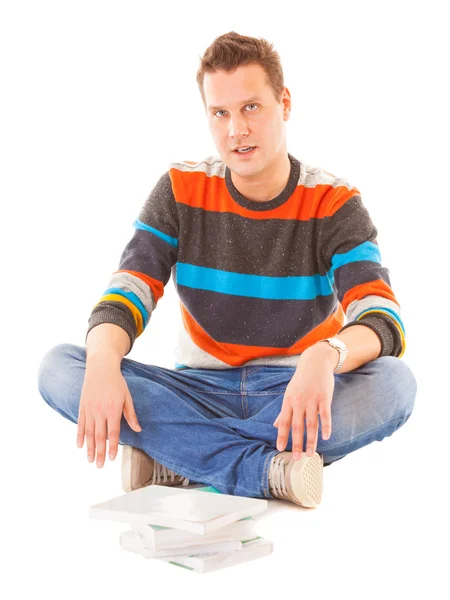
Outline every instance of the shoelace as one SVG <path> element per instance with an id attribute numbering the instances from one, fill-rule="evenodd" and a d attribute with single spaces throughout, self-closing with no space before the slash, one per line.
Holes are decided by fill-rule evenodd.
<path id="1" fill-rule="evenodd" d="M 287 499 L 289 498 L 286 486 L 285 475 L 285 466 L 289 463 L 288 459 L 280 454 L 275 455 L 269 470 L 269 483 L 270 491 L 273 497 L 283 499 Z"/>
<path id="2" fill-rule="evenodd" d="M 155 460 L 154 461 L 154 467 L 153 471 L 152 484 L 158 484 L 162 481 L 163 482 L 167 482 L 170 475 L 171 482 L 175 482 L 178 478 L 182 481 L 182 486 L 189 486 L 189 479 L 183 476 L 177 474 L 173 471 L 169 469 L 165 466 Z"/>

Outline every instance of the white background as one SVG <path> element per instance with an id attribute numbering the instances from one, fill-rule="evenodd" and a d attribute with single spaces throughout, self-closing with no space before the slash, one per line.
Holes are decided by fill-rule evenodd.
<path id="1" fill-rule="evenodd" d="M 442 2 L 225 2 L 79 2 L 2 2 L 0 11 L 1 129 L 2 382 L 3 547 L 8 550 L 1 580 L 2 597 L 149 599 L 157 593 L 176 599 L 184 596 L 338 598 L 450 597 L 446 574 L 448 554 L 448 447 L 449 393 L 445 373 L 449 368 L 448 335 L 448 136 L 448 32 Z M 37 389 L 37 370 L 45 352 L 61 341 L 84 345 L 88 317 L 117 267 L 123 248 L 133 234 L 132 224 L 152 187 L 173 160 L 200 160 L 215 153 L 195 80 L 199 58 L 216 37 L 231 30 L 270 40 L 282 58 L 286 84 L 292 95 L 292 115 L 287 125 L 288 149 L 296 158 L 348 179 L 357 186 L 379 232 L 381 254 L 402 309 L 408 346 L 404 359 L 415 372 L 419 387 L 414 413 L 403 429 L 381 443 L 374 443 L 324 470 L 324 500 L 316 511 L 274 501 L 258 531 L 275 542 L 272 556 L 203 576 L 154 560 L 145 560 L 120 548 L 118 537 L 127 525 L 89 519 L 88 506 L 121 494 L 120 455 L 100 469 L 86 461 L 86 448 L 76 449 L 76 426 L 49 408 Z M 138 339 L 129 358 L 172 368 L 181 316 L 171 280 L 143 336 Z"/>

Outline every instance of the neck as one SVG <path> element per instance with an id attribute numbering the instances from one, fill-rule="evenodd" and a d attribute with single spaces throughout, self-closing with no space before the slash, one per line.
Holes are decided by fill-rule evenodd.
<path id="1" fill-rule="evenodd" d="M 259 173 L 251 178 L 241 177 L 233 172 L 231 172 L 231 178 L 234 185 L 239 192 L 247 199 L 259 202 L 269 201 L 279 195 L 286 186 L 289 178 L 291 166 L 287 152 L 283 152 L 263 173 Z"/>

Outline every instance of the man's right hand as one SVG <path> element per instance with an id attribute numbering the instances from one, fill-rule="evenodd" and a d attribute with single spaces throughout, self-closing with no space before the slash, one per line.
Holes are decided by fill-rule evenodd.
<path id="1" fill-rule="evenodd" d="M 114 460 L 117 453 L 122 412 L 131 429 L 138 432 L 142 430 L 137 419 L 132 398 L 125 380 L 120 369 L 120 365 L 112 364 L 107 361 L 92 360 L 87 362 L 85 376 L 81 394 L 78 419 L 77 446 L 82 447 L 86 435 L 88 460 L 93 463 L 97 450 L 97 467 L 101 468 L 104 464 L 106 452 L 106 440 L 109 439 L 109 460 Z"/>

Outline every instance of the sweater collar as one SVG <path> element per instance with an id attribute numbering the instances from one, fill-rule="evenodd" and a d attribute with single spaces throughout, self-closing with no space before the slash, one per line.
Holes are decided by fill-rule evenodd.
<path id="1" fill-rule="evenodd" d="M 239 192 L 232 182 L 230 169 L 226 166 L 225 175 L 225 181 L 229 192 L 233 199 L 240 205 L 250 210 L 263 211 L 271 210 L 280 206 L 287 201 L 294 191 L 298 183 L 301 166 L 299 161 L 288 152 L 288 155 L 291 165 L 290 173 L 288 181 L 284 189 L 273 199 L 266 201 L 256 201 L 248 199 Z"/>

